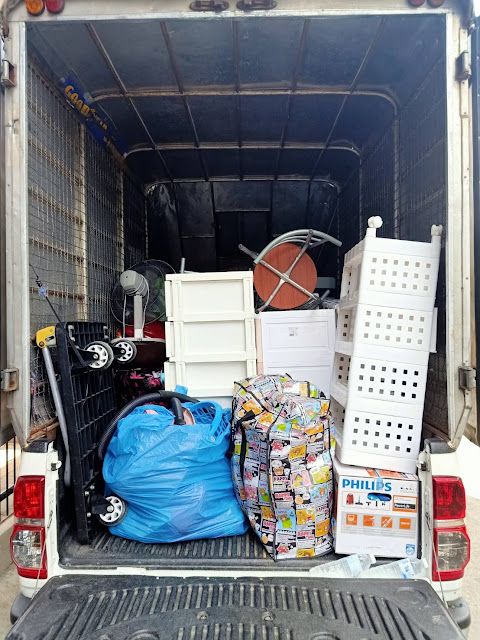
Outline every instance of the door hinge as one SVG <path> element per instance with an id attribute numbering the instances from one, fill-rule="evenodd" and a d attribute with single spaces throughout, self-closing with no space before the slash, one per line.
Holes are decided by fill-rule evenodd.
<path id="1" fill-rule="evenodd" d="M 463 366 L 459 368 L 459 385 L 461 389 L 466 390 L 471 390 L 476 388 L 476 369 L 469 366 Z"/>
<path id="2" fill-rule="evenodd" d="M 227 10 L 229 7 L 229 3 L 225 0 L 195 0 L 189 4 L 192 11 L 203 12 L 221 12 Z"/>
<path id="3" fill-rule="evenodd" d="M 0 36 L 0 61 L 1 65 L 0 70 L 0 85 L 4 87 L 12 87 L 16 86 L 16 70 L 14 65 L 7 59 L 6 52 L 3 40 Z"/>
<path id="4" fill-rule="evenodd" d="M 3 87 L 10 88 L 16 86 L 16 71 L 15 66 L 6 59 L 1 59 L 1 73 L 0 82 Z"/>
<path id="5" fill-rule="evenodd" d="M 237 8 L 243 11 L 265 10 L 269 10 L 273 9 L 277 6 L 277 2 L 274 0 L 241 0 L 236 4 Z"/>
<path id="6" fill-rule="evenodd" d="M 470 79 L 472 75 L 472 72 L 470 60 L 470 56 L 469 52 L 465 50 L 457 57 L 456 62 L 456 80 L 460 82 L 465 81 Z"/>
<path id="7" fill-rule="evenodd" d="M 19 375 L 19 370 L 14 368 L 1 370 L 1 383 L 0 385 L 1 391 L 8 393 L 8 392 L 12 392 L 18 389 Z"/>

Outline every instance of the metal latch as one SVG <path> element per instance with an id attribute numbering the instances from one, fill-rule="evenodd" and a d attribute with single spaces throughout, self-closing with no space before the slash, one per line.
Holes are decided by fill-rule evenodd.
<path id="1" fill-rule="evenodd" d="M 195 0 L 189 4 L 192 11 L 205 12 L 210 12 L 208 11 L 216 12 L 220 12 L 229 9 L 229 3 L 225 0 Z"/>
<path id="2" fill-rule="evenodd" d="M 472 75 L 472 71 L 470 61 L 470 56 L 468 51 L 464 51 L 456 58 L 456 78 L 458 82 L 469 80 Z"/>
<path id="3" fill-rule="evenodd" d="M 268 10 L 273 9 L 277 6 L 277 2 L 274 0 L 240 0 L 237 4 L 237 8 L 244 11 L 263 10 Z"/>
<path id="4" fill-rule="evenodd" d="M 459 368 L 459 385 L 461 389 L 466 390 L 476 389 L 476 369 L 469 366 L 464 366 Z"/>
<path id="5" fill-rule="evenodd" d="M 1 370 L 1 391 L 8 393 L 8 392 L 12 392 L 18 389 L 19 377 L 19 370 L 15 368 L 5 369 Z"/>

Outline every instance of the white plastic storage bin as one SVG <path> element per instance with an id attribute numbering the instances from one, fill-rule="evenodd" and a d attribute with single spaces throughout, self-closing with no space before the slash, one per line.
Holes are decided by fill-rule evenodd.
<path id="1" fill-rule="evenodd" d="M 172 391 L 177 384 L 187 387 L 189 395 L 197 398 L 215 400 L 225 407 L 231 407 L 234 382 L 256 375 L 256 360 L 247 360 L 245 361 L 201 362 L 166 362 L 164 366 L 165 380 L 165 388 Z"/>
<path id="2" fill-rule="evenodd" d="M 371 356 L 380 359 L 388 358 L 392 353 L 392 349 L 402 349 L 402 361 L 414 363 L 418 362 L 422 364 L 425 360 L 425 354 L 432 351 L 432 335 L 436 335 L 436 313 L 429 311 L 408 310 L 399 308 L 385 307 L 377 305 L 350 304 L 339 306 L 338 311 L 335 350 L 343 354 L 352 355 L 354 348 L 357 355 Z"/>
<path id="3" fill-rule="evenodd" d="M 242 320 L 232 320 L 177 322 L 167 322 L 165 326 L 166 334 L 166 354 L 170 361 L 182 361 L 197 362 L 241 360 L 251 360 L 256 358 L 255 331 L 254 318 Z"/>
<path id="4" fill-rule="evenodd" d="M 176 274 L 167 275 L 165 286 L 165 299 L 167 320 L 188 322 L 197 321 L 218 321 L 239 320 L 254 317 L 253 280 L 253 273 L 249 271 L 219 272 Z"/>
<path id="5" fill-rule="evenodd" d="M 378 238 L 374 234 L 381 223 L 381 218 L 371 218 L 365 239 L 346 254 L 342 283 L 341 297 L 337 310 L 337 327 L 331 391 L 331 407 L 338 433 L 338 459 L 344 464 L 382 468 L 394 471 L 415 472 L 420 443 L 429 353 L 435 348 L 436 318 L 434 307 L 439 260 L 441 227 L 432 227 L 432 243 L 413 242 Z"/>
<path id="6" fill-rule="evenodd" d="M 409 418 L 395 417 L 389 414 L 366 412 L 354 409 L 347 409 L 335 399 L 331 399 L 330 407 L 336 430 L 336 456 L 340 461 L 347 460 L 350 465 L 392 470 L 408 473 L 415 473 L 417 469 L 416 465 L 420 444 L 422 425 L 422 418 Z"/>
<path id="7" fill-rule="evenodd" d="M 270 312 L 259 313 L 260 333 L 261 339 L 257 345 L 259 369 L 263 374 L 280 374 L 287 373 L 297 380 L 306 380 L 315 384 L 328 397 L 330 393 L 330 386 L 335 346 L 335 310 L 305 310 Z"/>
<path id="8" fill-rule="evenodd" d="M 177 384 L 187 387 L 190 395 L 200 398 L 216 399 L 224 406 L 230 406 L 234 382 L 256 374 L 256 354 L 253 285 L 253 272 L 214 272 L 167 275 L 165 288 L 167 320 L 166 327 L 166 351 L 169 362 L 165 363 L 165 389 L 172 390 Z"/>
<path id="9" fill-rule="evenodd" d="M 442 227 L 432 226 L 432 239 L 429 243 L 380 238 L 375 237 L 376 230 L 382 223 L 381 218 L 376 217 L 369 227 L 365 238 L 348 252 L 345 256 L 340 299 L 340 303 L 372 304 L 373 300 L 377 306 L 423 311 L 433 311 L 437 283 Z"/>
<path id="10" fill-rule="evenodd" d="M 423 410 L 427 372 L 427 365 L 400 363 L 396 361 L 378 360 L 355 356 L 351 357 L 336 353 L 335 358 L 331 389 L 331 395 L 345 407 L 355 406 L 365 411 L 375 413 L 387 413 L 393 416 L 421 417 Z"/>

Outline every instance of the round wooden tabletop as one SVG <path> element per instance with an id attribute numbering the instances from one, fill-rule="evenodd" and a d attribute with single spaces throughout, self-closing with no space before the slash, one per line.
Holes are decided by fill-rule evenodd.
<path id="1" fill-rule="evenodd" d="M 284 274 L 301 251 L 301 247 L 295 244 L 287 243 L 276 246 L 264 256 L 263 260 Z M 300 259 L 290 274 L 290 278 L 311 293 L 315 290 L 317 278 L 316 266 L 310 256 L 305 253 Z M 290 284 L 285 282 L 269 304 L 273 308 L 281 310 L 293 309 L 300 306 L 309 300 L 308 296 Z M 257 293 L 262 300 L 266 302 L 278 284 L 281 278 L 259 263 L 254 270 L 254 285 Z"/>

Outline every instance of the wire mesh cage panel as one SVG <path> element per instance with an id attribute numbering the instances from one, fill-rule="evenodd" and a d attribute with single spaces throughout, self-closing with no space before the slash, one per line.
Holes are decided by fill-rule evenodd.
<path id="1" fill-rule="evenodd" d="M 141 191 L 119 167 L 108 150 L 91 137 L 50 79 L 43 75 L 36 63 L 31 59 L 28 68 L 28 189 L 30 262 L 31 268 L 30 299 L 31 333 L 48 324 L 56 324 L 56 319 L 46 301 L 40 296 L 35 282 L 37 277 L 41 280 L 55 309 L 63 321 L 99 321 L 110 325 L 110 295 L 115 281 L 125 264 L 135 263 L 146 258 L 146 220 L 145 199 Z M 55 418 L 42 358 L 33 346 L 31 361 L 31 435 L 47 432 Z"/>

